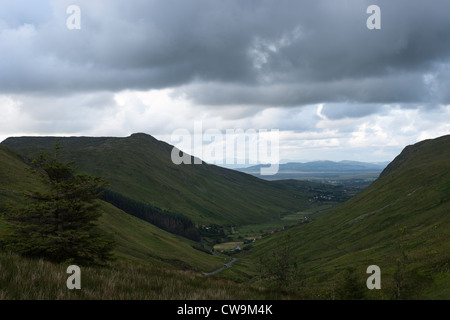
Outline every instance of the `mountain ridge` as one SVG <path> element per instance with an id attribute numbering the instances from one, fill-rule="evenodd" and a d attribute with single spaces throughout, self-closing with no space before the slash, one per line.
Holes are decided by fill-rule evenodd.
<path id="1" fill-rule="evenodd" d="M 140 132 L 123 138 L 107 137 L 10 137 L 3 141 L 1 145 L 7 145 L 30 159 L 35 158 L 42 151 L 50 152 L 57 140 L 62 148 L 61 157 L 67 161 L 75 161 L 81 172 L 102 177 L 110 182 L 112 190 L 138 201 L 142 201 L 168 211 L 182 213 L 198 223 L 207 224 L 216 223 L 223 224 L 250 223 L 273 219 L 281 212 L 291 212 L 307 204 L 307 199 L 298 197 L 295 189 L 265 181 L 244 173 L 205 163 L 176 165 L 171 160 L 172 146 L 149 135 Z"/>
<path id="2" fill-rule="evenodd" d="M 292 254 L 302 266 L 306 277 L 311 277 L 311 283 L 322 282 L 321 287 L 327 290 L 335 285 L 334 281 L 349 268 L 355 269 L 359 275 L 364 275 L 368 266 L 375 265 L 380 267 L 382 275 L 382 290 L 372 292 L 372 297 L 391 299 L 396 287 L 401 288 L 401 299 L 449 298 L 450 272 L 449 268 L 450 254 L 450 162 L 450 134 L 408 146 L 390 163 L 377 180 L 360 193 L 343 204 L 312 220 L 307 224 L 297 226 L 289 230 L 293 243 L 297 244 L 293 250 Z M 276 235 L 269 241 L 261 241 L 254 244 L 255 251 L 248 253 L 252 261 L 278 250 L 275 242 L 284 235 Z M 403 278 L 398 278 L 399 267 L 405 269 Z"/>
<path id="3" fill-rule="evenodd" d="M 206 271 L 211 271 L 221 265 L 221 260 L 197 249 L 198 243 L 166 231 L 123 211 L 107 202 L 99 200 L 102 215 L 96 224 L 103 230 L 113 234 L 118 243 L 113 253 L 117 258 L 147 264 L 154 264 L 172 268 L 200 269 Z M 38 175 L 29 169 L 31 168 L 14 149 L 0 144 L 0 243 L 3 236 L 11 231 L 2 219 L 2 214 L 9 211 L 9 206 L 17 207 L 27 202 L 26 194 L 41 190 L 44 186 Z"/>

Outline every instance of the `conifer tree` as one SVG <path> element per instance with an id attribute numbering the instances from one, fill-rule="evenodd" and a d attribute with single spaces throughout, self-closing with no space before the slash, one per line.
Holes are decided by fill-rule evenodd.
<path id="1" fill-rule="evenodd" d="M 71 262 L 79 264 L 88 264 L 104 262 L 112 258 L 112 251 L 114 244 L 112 236 L 99 230 L 95 223 L 101 215 L 98 199 L 101 195 L 100 190 L 108 184 L 101 178 L 78 174 L 72 163 L 66 163 L 59 161 L 59 152 L 61 148 L 57 142 L 54 149 L 54 154 L 43 153 L 33 161 L 34 167 L 33 171 L 41 177 L 45 187 L 42 191 L 38 191 L 28 195 L 30 202 L 21 208 L 13 208 L 6 218 L 14 232 L 4 242 L 6 248 L 30 257 L 37 257 L 56 262 Z"/>
<path id="2" fill-rule="evenodd" d="M 340 300 L 360 300 L 365 299 L 365 296 L 367 289 L 360 277 L 358 275 L 355 267 L 350 266 L 346 268 L 343 276 L 336 291 L 336 298 Z"/>

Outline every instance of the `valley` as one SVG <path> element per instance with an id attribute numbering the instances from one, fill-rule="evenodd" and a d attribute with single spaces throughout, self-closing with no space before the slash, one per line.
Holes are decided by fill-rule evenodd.
<path id="1" fill-rule="evenodd" d="M 101 229 L 114 235 L 117 244 L 114 250 L 116 261 L 111 263 L 111 268 L 148 268 L 158 273 L 162 282 L 175 278 L 181 286 L 180 279 L 194 277 L 195 281 L 187 284 L 200 300 L 212 296 L 197 288 L 227 281 L 226 298 L 244 297 L 233 294 L 236 286 L 244 286 L 249 294 L 255 290 L 262 290 L 260 297 L 283 297 L 293 299 L 346 299 L 341 290 L 348 270 L 353 270 L 360 285 L 364 282 L 367 265 L 379 265 L 383 275 L 382 290 L 367 290 L 357 299 L 391 299 L 448 298 L 449 225 L 450 193 L 450 137 L 446 136 L 409 146 L 381 172 L 374 182 L 366 186 L 354 181 L 344 184 L 288 179 L 266 181 L 248 174 L 205 164 L 189 166 L 175 166 L 170 161 L 170 146 L 147 135 L 137 134 L 126 138 L 102 138 L 74 137 L 70 138 L 38 137 L 9 138 L 0 145 L 0 212 L 7 214 L 8 208 L 24 201 L 23 194 L 42 189 L 39 179 L 30 170 L 31 160 L 42 151 L 50 151 L 57 139 L 63 148 L 60 154 L 65 161 L 75 161 L 80 172 L 104 177 L 109 183 L 110 196 L 100 199 L 102 215 L 98 224 Z M 268 278 L 267 267 L 285 263 L 284 275 L 276 272 Z M 0 239 L 11 231 L 0 219 Z M 289 278 L 289 286 L 276 285 L 278 277 Z M 0 265 L 4 268 L 8 253 L 1 252 Z M 406 271 L 400 280 L 397 275 L 400 266 Z M 179 222 L 184 226 L 183 232 L 175 231 Z M 208 275 L 208 285 L 201 279 L 202 275 Z M 7 299 L 9 292 L 0 291 Z M 139 292 L 155 290 L 149 287 Z M 105 290 L 102 282 L 98 290 Z M 23 261 L 26 266 L 34 262 Z M 403 254 L 408 260 L 400 260 Z"/>
<path id="2" fill-rule="evenodd" d="M 450 39 L 449 0 L 359 1 L 252 1 L 240 0 L 108 1 L 0 0 L 0 303 L 3 313 L 21 317 L 23 311 L 40 314 L 35 306 L 44 304 L 44 315 L 87 312 L 79 306 L 93 302 L 62 303 L 63 313 L 56 313 L 49 300 L 108 300 L 94 310 L 102 320 L 108 312 L 140 315 L 136 308 L 139 303 L 147 316 L 216 318 L 243 317 L 288 319 L 312 312 L 315 317 L 337 317 L 337 304 L 343 306 L 343 318 L 357 309 L 332 300 L 410 300 L 409 304 L 397 303 L 401 317 L 422 307 L 418 300 L 450 300 Z M 373 308 L 371 301 L 362 312 L 392 314 L 391 308 Z"/>

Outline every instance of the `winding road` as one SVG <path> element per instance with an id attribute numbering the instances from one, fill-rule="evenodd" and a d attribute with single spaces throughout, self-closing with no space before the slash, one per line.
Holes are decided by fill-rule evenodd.
<path id="1" fill-rule="evenodd" d="M 205 276 L 209 276 L 217 273 L 227 268 L 231 267 L 231 265 L 238 259 L 234 258 L 233 259 L 233 260 L 229 262 L 222 267 L 210 273 L 204 273 Z"/>

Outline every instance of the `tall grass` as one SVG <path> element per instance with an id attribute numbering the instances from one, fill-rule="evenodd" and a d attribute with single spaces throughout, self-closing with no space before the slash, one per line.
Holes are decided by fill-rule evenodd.
<path id="1" fill-rule="evenodd" d="M 15 254 L 2 252 L 0 256 L 0 299 L 7 300 L 70 300 L 74 299 L 117 300 L 208 300 L 295 299 L 296 297 L 283 292 L 245 285 L 238 284 L 218 278 L 204 276 L 199 273 L 169 269 L 165 269 L 159 266 L 136 264 L 123 261 L 116 261 L 104 267 L 81 267 L 81 289 L 69 290 L 66 285 L 67 278 L 71 275 L 66 273 L 68 265 L 51 263 L 41 260 L 26 259 Z"/>

